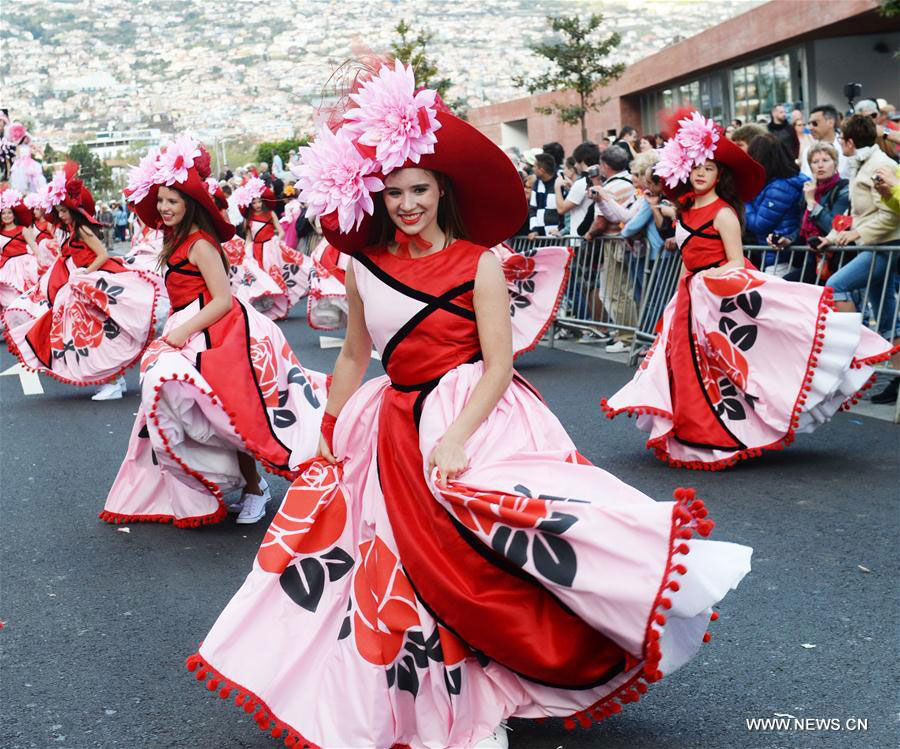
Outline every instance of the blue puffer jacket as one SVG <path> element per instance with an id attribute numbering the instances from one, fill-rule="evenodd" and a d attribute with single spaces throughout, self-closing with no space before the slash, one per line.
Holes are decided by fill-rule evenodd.
<path id="1" fill-rule="evenodd" d="M 746 233 L 756 245 L 765 245 L 767 236 L 773 232 L 782 235 L 793 235 L 798 231 L 802 218 L 801 197 L 803 184 L 808 178 L 801 173 L 791 177 L 774 179 L 766 184 L 762 190 L 752 202 L 746 205 L 745 212 Z M 776 254 L 783 254 L 785 263 L 789 256 L 788 252 L 777 253 L 773 251 L 766 254 L 766 265 L 783 260 L 776 260 Z"/>

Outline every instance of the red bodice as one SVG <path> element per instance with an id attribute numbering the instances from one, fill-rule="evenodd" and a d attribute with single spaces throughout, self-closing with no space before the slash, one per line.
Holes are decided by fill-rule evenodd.
<path id="1" fill-rule="evenodd" d="M 35 244 L 39 243 L 44 240 L 53 239 L 52 227 L 48 221 L 44 220 L 43 222 L 43 226 L 37 221 L 34 222 L 34 226 L 38 232 L 35 238 Z"/>
<path id="2" fill-rule="evenodd" d="M 191 248 L 199 239 L 206 239 L 214 246 L 218 246 L 218 242 L 202 230 L 189 234 L 181 244 L 170 255 L 166 263 L 165 284 L 173 311 L 177 311 L 199 298 L 203 299 L 204 303 L 210 300 L 211 296 L 199 268 L 187 259 Z"/>
<path id="3" fill-rule="evenodd" d="M 382 350 L 382 364 L 395 386 L 406 387 L 431 382 L 459 365 L 481 359 L 481 350 L 474 310 L 474 283 L 479 259 L 486 249 L 467 241 L 459 240 L 441 252 L 419 258 L 406 258 L 393 255 L 384 248 L 368 250 L 356 258 L 374 275 L 402 294 L 427 305 L 397 329 L 391 329 L 392 336 Z M 374 324 L 378 324 L 385 315 L 371 309 Z M 369 323 L 370 311 L 367 307 L 366 314 Z"/>
<path id="4" fill-rule="evenodd" d="M 249 230 L 253 245 L 253 254 L 255 259 L 265 271 L 267 269 L 264 262 L 263 249 L 264 244 L 270 240 L 275 236 L 275 229 L 271 221 L 272 214 L 268 211 L 261 213 L 251 213 Z"/>
<path id="5" fill-rule="evenodd" d="M 731 207 L 720 198 L 703 208 L 691 208 L 680 215 L 677 234 L 683 261 L 687 270 L 693 272 L 706 268 L 717 266 L 727 261 L 722 239 L 714 226 L 715 217 L 720 209 Z"/>
<path id="6" fill-rule="evenodd" d="M 96 258 L 96 254 L 81 240 L 76 238 L 73 232 L 67 232 L 66 236 L 60 248 L 60 255 L 62 259 L 71 258 L 77 267 L 88 267 L 93 263 Z M 125 271 L 126 270 L 119 260 L 110 257 L 99 270 L 116 273 Z"/>
<path id="7" fill-rule="evenodd" d="M 20 256 L 27 253 L 27 244 L 23 235 L 23 228 L 20 226 L 15 226 L 12 230 L 0 229 L 0 234 L 2 245 L 0 252 L 3 258 L 8 258 Z"/>

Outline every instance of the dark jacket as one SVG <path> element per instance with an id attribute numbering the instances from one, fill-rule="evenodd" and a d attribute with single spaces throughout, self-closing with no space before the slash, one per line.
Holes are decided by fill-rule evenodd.
<path id="1" fill-rule="evenodd" d="M 806 179 L 805 175 L 798 174 L 788 178 L 774 179 L 767 183 L 757 197 L 746 206 L 745 217 L 746 232 L 753 244 L 766 245 L 768 234 L 775 233 L 785 236 L 795 236 L 799 230 L 802 214 L 802 186 Z M 766 253 L 765 265 L 785 261 L 790 254 L 786 252 L 778 253 L 772 251 Z M 777 254 L 784 256 L 776 259 Z"/>

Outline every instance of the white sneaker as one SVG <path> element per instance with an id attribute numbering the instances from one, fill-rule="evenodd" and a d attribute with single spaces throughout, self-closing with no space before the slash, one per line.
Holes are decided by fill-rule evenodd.
<path id="1" fill-rule="evenodd" d="M 630 347 L 621 341 L 615 341 L 608 344 L 605 348 L 606 352 L 611 353 L 620 353 L 625 352 Z"/>
<path id="2" fill-rule="evenodd" d="M 97 401 L 101 401 L 117 399 L 121 399 L 125 390 L 123 377 L 113 382 L 103 386 L 92 396 L 92 400 Z"/>
<path id="3" fill-rule="evenodd" d="M 236 520 L 236 524 L 252 524 L 257 522 L 265 516 L 266 506 L 271 497 L 267 486 L 261 495 L 242 493 L 243 503 L 242 508 Z"/>
<path id="4" fill-rule="evenodd" d="M 241 492 L 238 499 L 226 503 L 226 511 L 231 514 L 239 514 L 243 508 L 246 497 L 250 495 Z M 260 476 L 259 483 L 260 488 L 262 491 L 262 496 L 266 497 L 268 502 L 271 498 L 269 486 L 264 478 Z"/>
<path id="5" fill-rule="evenodd" d="M 474 749 L 508 749 L 509 744 L 508 739 L 507 730 L 503 723 L 494 730 L 492 734 L 473 745 Z"/>

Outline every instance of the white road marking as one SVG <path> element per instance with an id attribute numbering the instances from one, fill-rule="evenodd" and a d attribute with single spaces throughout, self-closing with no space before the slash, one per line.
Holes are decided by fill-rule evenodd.
<path id="1" fill-rule="evenodd" d="M 17 375 L 20 380 L 24 395 L 28 395 L 43 394 L 44 392 L 38 373 L 26 369 L 20 362 L 0 373 L 0 376 Z"/>

